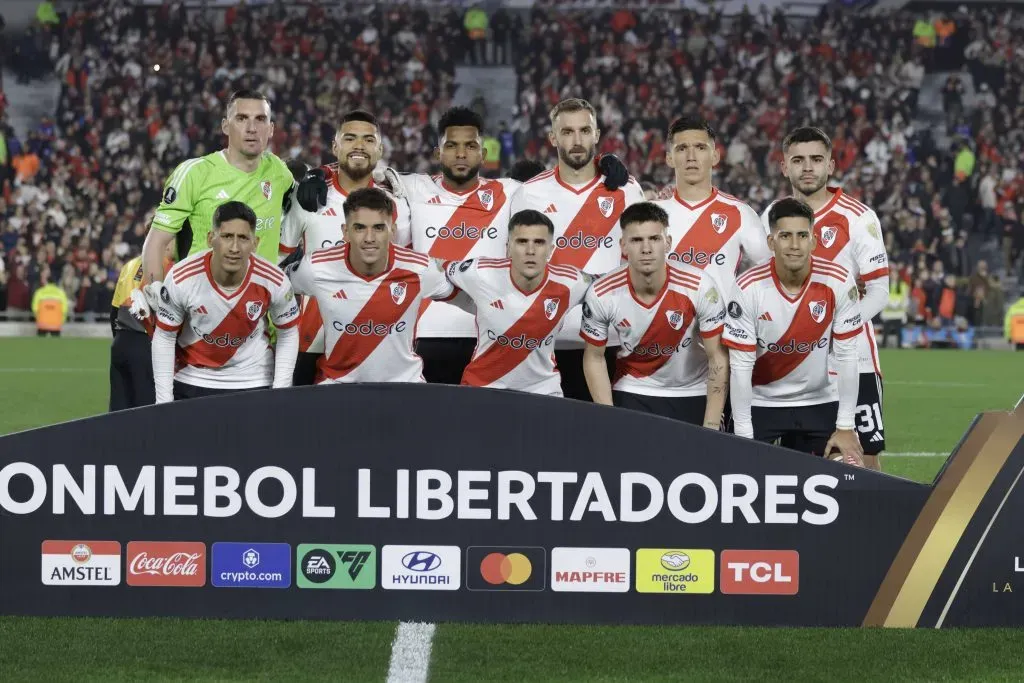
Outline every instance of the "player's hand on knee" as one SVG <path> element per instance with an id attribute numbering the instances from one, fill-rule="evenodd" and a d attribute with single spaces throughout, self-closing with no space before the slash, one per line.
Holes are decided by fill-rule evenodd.
<path id="1" fill-rule="evenodd" d="M 854 466 L 863 467 L 863 450 L 855 430 L 836 430 L 829 439 L 825 449 L 826 457 Z M 832 453 L 835 449 L 839 453 Z"/>

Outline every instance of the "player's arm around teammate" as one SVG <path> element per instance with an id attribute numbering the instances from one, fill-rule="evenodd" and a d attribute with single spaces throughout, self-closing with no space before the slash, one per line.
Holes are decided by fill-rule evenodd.
<path id="1" fill-rule="evenodd" d="M 215 210 L 212 229 L 207 238 L 211 248 L 180 261 L 170 271 L 160 291 L 156 330 L 152 345 L 153 371 L 157 403 L 258 388 L 291 386 L 298 345 L 297 329 L 299 307 L 287 278 L 269 261 L 252 254 L 257 245 L 255 212 L 242 202 L 227 202 Z M 278 329 L 277 349 L 272 351 L 268 341 L 268 317 Z"/>

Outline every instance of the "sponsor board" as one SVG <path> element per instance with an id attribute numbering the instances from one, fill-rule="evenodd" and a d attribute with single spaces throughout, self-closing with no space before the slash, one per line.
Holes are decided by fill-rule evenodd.
<path id="1" fill-rule="evenodd" d="M 286 543 L 262 543 L 214 542 L 211 548 L 211 584 L 216 587 L 271 588 L 288 588 L 291 584 L 291 546 Z"/>
<path id="2" fill-rule="evenodd" d="M 715 552 L 709 549 L 695 549 L 641 548 L 636 551 L 636 590 L 641 593 L 710 594 L 715 590 Z"/>
<path id="3" fill-rule="evenodd" d="M 377 564 L 377 552 L 374 545 L 335 544 L 299 544 L 296 550 L 296 586 L 301 588 L 344 589 L 372 589 L 376 586 Z"/>
<path id="4" fill-rule="evenodd" d="M 444 590 L 455 591 L 459 589 L 461 584 L 461 548 L 454 546 L 399 545 L 385 545 L 381 552 L 381 588 L 392 590 Z"/>
<path id="5" fill-rule="evenodd" d="M 206 581 L 206 545 L 201 542 L 164 542 L 132 541 L 127 544 L 126 583 L 131 586 L 153 586 L 198 587 L 204 586 Z"/>
<path id="6" fill-rule="evenodd" d="M 592 548 L 556 547 L 551 550 L 551 590 L 558 592 L 628 592 L 630 588 L 630 551 L 625 548 Z"/>
<path id="7" fill-rule="evenodd" d="M 766 595 L 796 595 L 799 590 L 799 552 L 794 550 L 724 550 L 721 554 L 721 568 L 720 572 L 721 592 L 725 594 Z"/>
<path id="8" fill-rule="evenodd" d="M 121 543 L 114 541 L 79 541 L 47 540 L 42 542 L 41 573 L 42 583 L 46 585 L 77 585 L 86 586 L 119 585 L 121 578 Z"/>
<path id="9" fill-rule="evenodd" d="M 469 546 L 466 551 L 466 588 L 472 591 L 543 591 L 546 583 L 546 550 L 540 547 L 512 546 Z"/>

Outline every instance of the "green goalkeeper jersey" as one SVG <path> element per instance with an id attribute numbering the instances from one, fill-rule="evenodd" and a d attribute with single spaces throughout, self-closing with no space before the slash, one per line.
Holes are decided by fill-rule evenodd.
<path id="1" fill-rule="evenodd" d="M 210 231 L 214 212 L 219 205 L 232 200 L 244 202 L 256 212 L 258 245 L 256 253 L 273 262 L 277 263 L 282 215 L 282 203 L 293 186 L 293 177 L 286 165 L 279 157 L 269 152 L 264 153 L 257 169 L 249 174 L 228 163 L 223 150 L 205 156 L 184 161 L 169 175 L 165 185 L 162 200 L 153 219 L 152 227 L 177 235 L 178 260 L 208 248 L 207 237 Z"/>

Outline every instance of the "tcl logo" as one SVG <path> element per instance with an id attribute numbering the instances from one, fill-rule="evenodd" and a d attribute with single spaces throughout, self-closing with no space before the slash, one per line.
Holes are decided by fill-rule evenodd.
<path id="1" fill-rule="evenodd" d="M 722 594 L 753 594 L 794 595 L 798 593 L 799 581 L 799 552 L 791 550 L 724 550 L 721 555 L 720 585 Z"/>
<path id="2" fill-rule="evenodd" d="M 200 587 L 206 585 L 206 548 L 203 542 L 129 542 L 127 552 L 127 584 L 133 586 L 173 586 Z"/>
<path id="3" fill-rule="evenodd" d="M 611 236 L 599 237 L 587 234 L 582 231 L 579 231 L 571 235 L 565 235 L 558 237 L 555 241 L 556 248 L 561 249 L 580 249 L 593 250 L 600 247 L 607 248 L 611 248 L 615 245 L 615 241 Z"/>

